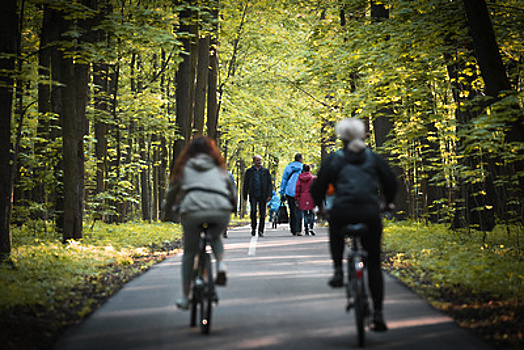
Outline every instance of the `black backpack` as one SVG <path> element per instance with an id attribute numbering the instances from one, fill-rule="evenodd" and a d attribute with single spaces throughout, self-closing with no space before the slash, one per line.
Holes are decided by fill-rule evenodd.
<path id="1" fill-rule="evenodd" d="M 379 179 L 377 167 L 377 159 L 368 147 L 365 151 L 365 159 L 363 163 L 355 164 L 350 163 L 344 159 L 342 152 L 338 152 L 341 158 L 340 169 L 338 173 L 335 188 L 335 195 L 334 206 L 341 208 L 349 206 L 369 205 L 370 204 L 379 206 Z"/>

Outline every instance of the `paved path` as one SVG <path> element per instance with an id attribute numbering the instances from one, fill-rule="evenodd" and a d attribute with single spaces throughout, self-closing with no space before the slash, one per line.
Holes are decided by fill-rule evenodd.
<path id="1" fill-rule="evenodd" d="M 175 300 L 180 297 L 180 255 L 165 260 L 129 283 L 82 324 L 69 329 L 55 346 L 55 350 L 90 349 L 247 349 L 341 349 L 356 348 L 354 316 L 345 312 L 345 297 L 342 289 L 331 289 L 325 284 L 332 271 L 328 251 L 328 240 L 326 228 L 319 228 L 316 236 L 292 237 L 286 224 L 275 230 L 266 229 L 266 237 L 253 239 L 247 227 L 230 230 L 226 245 L 226 257 L 229 269 L 227 287 L 218 289 L 220 301 L 214 312 L 211 334 L 207 336 L 201 335 L 198 328 L 189 328 L 189 312 L 175 309 Z M 386 333 L 367 333 L 367 349 L 473 349 L 492 349 L 474 335 L 457 327 L 452 320 L 434 309 L 391 277 L 386 276 L 385 316 L 390 330 Z"/>

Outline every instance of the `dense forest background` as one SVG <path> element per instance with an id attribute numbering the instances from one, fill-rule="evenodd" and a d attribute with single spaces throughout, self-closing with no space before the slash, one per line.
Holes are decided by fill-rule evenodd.
<path id="1" fill-rule="evenodd" d="M 523 131 L 524 5 L 522 0 L 475 1 L 471 0 L 382 1 L 364 0 L 185 0 L 78 0 L 21 0 L 5 2 L 0 18 L 0 252 L 5 255 L 11 251 L 11 226 L 25 224 L 37 228 L 52 224 L 65 240 L 82 238 L 84 224 L 98 219 L 113 224 L 139 220 L 154 221 L 161 219 L 161 203 L 171 164 L 188 139 L 197 132 L 215 137 L 239 186 L 254 153 L 261 154 L 278 187 L 282 169 L 298 151 L 317 168 L 323 156 L 338 146 L 332 132 L 336 121 L 353 115 L 365 119 L 370 129 L 369 144 L 384 154 L 396 169 L 402 189 L 397 201 L 400 217 L 446 223 L 454 229 L 489 231 L 497 224 L 505 225 L 509 236 L 523 231 Z"/>

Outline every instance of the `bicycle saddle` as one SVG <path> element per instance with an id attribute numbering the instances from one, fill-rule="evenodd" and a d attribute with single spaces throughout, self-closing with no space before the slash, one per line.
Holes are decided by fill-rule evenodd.
<path id="1" fill-rule="evenodd" d="M 211 222 L 207 222 L 200 225 L 201 230 L 202 229 L 208 229 L 212 228 L 218 224 L 216 223 Z"/>
<path id="2" fill-rule="evenodd" d="M 361 223 L 356 223 L 358 224 L 348 224 L 342 227 L 342 233 L 345 235 L 361 235 L 367 232 L 369 227 L 365 224 Z"/>

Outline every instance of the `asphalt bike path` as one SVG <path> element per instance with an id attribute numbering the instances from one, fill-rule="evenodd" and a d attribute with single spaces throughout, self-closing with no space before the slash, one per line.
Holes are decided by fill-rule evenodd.
<path id="1" fill-rule="evenodd" d="M 181 254 L 168 258 L 128 283 L 84 322 L 67 330 L 55 345 L 54 350 L 93 349 L 259 349 L 339 349 L 358 348 L 354 314 L 345 312 L 346 302 L 344 288 L 332 289 L 326 284 L 332 273 L 326 228 L 316 228 L 317 236 L 291 236 L 288 225 L 280 225 L 273 230 L 268 223 L 264 237 L 251 237 L 249 226 L 229 230 L 229 238 L 224 240 L 228 273 L 227 287 L 217 287 L 220 303 L 214 307 L 210 335 L 202 335 L 199 328 L 189 328 L 189 312 L 176 309 L 175 300 L 181 296 Z M 393 278 L 385 274 L 386 292 L 384 312 L 389 331 L 384 333 L 366 332 L 366 349 L 443 349 L 493 349 L 476 336 L 460 328 L 448 317 L 436 310 Z"/>

